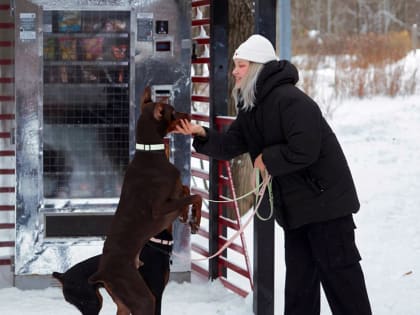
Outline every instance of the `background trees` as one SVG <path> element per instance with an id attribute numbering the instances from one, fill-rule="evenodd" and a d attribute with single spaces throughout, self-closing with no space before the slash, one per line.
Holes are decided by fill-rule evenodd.
<path id="1" fill-rule="evenodd" d="M 420 1 L 416 0 L 310 0 L 291 0 L 292 12 L 292 26 L 294 35 L 302 34 L 306 30 L 311 29 L 315 29 L 323 33 L 337 35 L 360 34 L 372 32 L 379 33 L 386 33 L 392 31 L 402 31 L 410 28 L 412 24 L 419 23 L 419 18 Z"/>
<path id="2" fill-rule="evenodd" d="M 417 66 L 407 65 L 402 62 L 403 58 L 417 46 L 417 31 L 413 26 L 420 23 L 420 0 L 290 0 L 291 8 L 292 52 L 292 62 L 298 67 L 300 76 L 299 86 L 317 101 L 326 116 L 332 118 L 334 112 L 344 98 L 355 97 L 362 98 L 376 95 L 397 96 L 417 93 Z M 254 32 L 254 0 L 228 0 L 229 8 L 229 49 L 227 57 L 230 61 L 237 46 Z M 242 179 L 251 177 L 252 167 L 249 158 L 246 154 L 232 161 L 235 185 L 238 196 L 251 190 L 249 181 Z M 240 202 L 241 212 L 246 212 L 252 204 L 252 197 Z M 236 116 L 236 107 L 228 95 L 228 115 Z M 208 96 L 208 85 L 199 83 L 192 86 Z M 196 74 L 208 73 L 205 64 L 194 69 Z M 193 37 L 203 33 L 210 34 L 209 29 L 195 29 Z M 198 56 L 208 55 L 208 51 L 201 47 L 202 51 L 197 51 Z M 229 75 L 228 91 L 232 90 L 233 78 Z M 326 80 L 324 75 L 333 72 L 332 81 Z M 197 12 L 198 15 L 208 17 L 209 11 Z M 198 111 L 207 111 L 198 104 L 192 104 L 198 107 Z M 229 63 L 229 73 L 231 73 L 233 64 Z M 324 87 L 320 90 L 318 82 L 322 82 Z"/>

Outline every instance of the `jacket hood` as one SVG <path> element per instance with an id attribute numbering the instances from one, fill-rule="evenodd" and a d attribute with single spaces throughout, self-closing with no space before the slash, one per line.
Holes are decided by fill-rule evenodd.
<path id="1" fill-rule="evenodd" d="M 282 60 L 278 61 L 271 61 L 265 64 L 258 77 L 256 85 L 256 103 L 260 102 L 275 88 L 281 85 L 287 84 L 291 84 L 295 85 L 299 79 L 298 71 L 293 64 L 286 60 Z"/>

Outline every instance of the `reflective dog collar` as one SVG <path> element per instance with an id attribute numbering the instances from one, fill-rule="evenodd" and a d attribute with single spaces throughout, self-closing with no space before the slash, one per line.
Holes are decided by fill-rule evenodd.
<path id="1" fill-rule="evenodd" d="M 136 149 L 142 151 L 156 151 L 165 150 L 165 145 L 163 144 L 142 144 L 136 143 Z"/>
<path id="2" fill-rule="evenodd" d="M 173 245 L 173 241 L 171 240 L 172 241 L 168 240 L 166 240 L 158 239 L 153 237 L 149 239 L 149 241 L 160 244 L 165 245 Z"/>

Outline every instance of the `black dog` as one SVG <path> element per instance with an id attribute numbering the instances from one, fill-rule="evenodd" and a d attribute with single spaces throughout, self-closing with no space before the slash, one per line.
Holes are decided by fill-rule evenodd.
<path id="1" fill-rule="evenodd" d="M 90 284 L 87 279 L 98 270 L 99 263 L 101 255 L 97 255 L 78 263 L 63 273 L 53 272 L 53 277 L 57 279 L 62 285 L 63 294 L 66 301 L 75 306 L 84 315 L 98 315 L 102 307 L 102 297 L 99 292 L 100 284 Z M 155 315 L 161 315 L 161 305 L 162 295 L 169 278 L 170 266 L 170 257 L 172 250 L 172 234 L 167 230 L 163 231 L 149 240 L 149 241 L 143 249 L 140 255 L 140 260 L 144 263 L 139 269 L 139 273 L 141 274 L 156 300 L 155 311 Z"/>

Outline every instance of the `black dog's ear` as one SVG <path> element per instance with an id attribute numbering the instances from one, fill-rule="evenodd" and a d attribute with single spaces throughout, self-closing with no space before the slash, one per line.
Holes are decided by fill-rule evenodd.
<path id="1" fill-rule="evenodd" d="M 142 110 L 143 110 L 143 106 L 148 103 L 152 102 L 151 93 L 151 88 L 148 86 L 146 86 L 145 90 L 144 90 L 140 105 Z"/>

